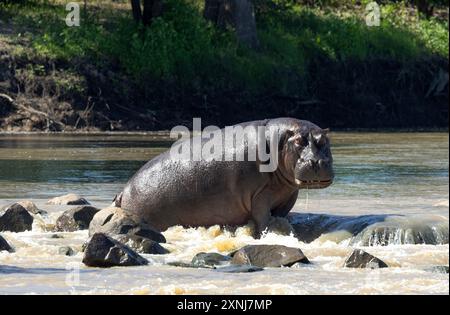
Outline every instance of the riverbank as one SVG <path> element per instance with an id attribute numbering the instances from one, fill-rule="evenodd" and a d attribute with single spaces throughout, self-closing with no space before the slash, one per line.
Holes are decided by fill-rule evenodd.
<path id="1" fill-rule="evenodd" d="M 429 20 L 418 18 L 414 10 L 403 4 L 387 4 L 382 6 L 382 23 L 380 27 L 367 27 L 364 22 L 364 6 L 352 4 L 323 8 L 300 5 L 286 6 L 287 1 L 279 1 L 273 6 L 256 4 L 257 22 L 261 48 L 257 51 L 250 51 L 238 46 L 229 33 L 215 30 L 202 18 L 200 8 L 202 1 L 188 0 L 177 6 L 167 0 L 167 12 L 146 30 L 132 24 L 127 1 L 98 2 L 89 5 L 80 27 L 69 28 L 62 22 L 66 12 L 60 0 L 48 1 L 44 4 L 37 0 L 16 4 L 1 4 L 0 12 L 0 95 L 0 130 L 4 132 L 59 131 L 131 131 L 166 130 L 181 124 L 191 127 L 193 117 L 201 117 L 204 125 L 229 125 L 243 121 L 283 116 L 291 116 L 313 121 L 321 126 L 339 130 L 448 130 L 448 9 L 441 9 Z"/>

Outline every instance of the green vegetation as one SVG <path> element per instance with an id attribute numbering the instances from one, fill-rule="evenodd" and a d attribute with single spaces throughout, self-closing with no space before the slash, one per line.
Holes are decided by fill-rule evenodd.
<path id="1" fill-rule="evenodd" d="M 221 31 L 204 19 L 201 12 L 203 0 L 165 0 L 165 9 L 163 15 L 155 19 L 148 28 L 133 23 L 128 1 L 94 1 L 82 18 L 80 27 L 67 27 L 63 21 L 67 13 L 62 1 L 47 1 L 31 0 L 17 3 L 0 2 L 0 19 L 7 21 L 20 31 L 20 36 L 29 40 L 30 46 L 26 52 L 38 59 L 42 59 L 65 65 L 72 72 L 76 72 L 79 65 L 88 62 L 101 69 L 108 69 L 126 77 L 140 88 L 155 91 L 155 84 L 177 91 L 184 96 L 188 93 L 199 95 L 217 94 L 217 91 L 245 91 L 253 95 L 278 95 L 306 99 L 315 99 L 320 91 L 315 90 L 310 80 L 316 75 L 310 70 L 323 64 L 350 65 L 380 60 L 394 60 L 405 66 L 418 60 L 435 57 L 448 60 L 449 48 L 448 17 L 433 16 L 429 19 L 422 18 L 407 1 L 387 2 L 381 5 L 381 26 L 369 27 L 364 22 L 366 0 L 358 2 L 353 0 L 341 1 L 311 1 L 317 5 L 303 5 L 303 1 L 285 0 L 255 0 L 258 35 L 261 43 L 260 50 L 253 51 L 238 45 L 231 31 Z M 159 109 L 148 101 L 148 110 Z M 19 49 L 16 54 L 24 54 Z M 448 5 L 443 12 L 448 12 Z"/>

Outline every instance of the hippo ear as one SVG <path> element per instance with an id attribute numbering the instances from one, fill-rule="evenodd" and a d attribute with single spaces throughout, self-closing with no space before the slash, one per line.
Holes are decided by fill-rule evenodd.
<path id="1" fill-rule="evenodd" d="M 279 144 L 279 150 L 281 151 L 289 140 L 295 134 L 294 131 L 290 130 L 287 130 L 281 134 Z"/>

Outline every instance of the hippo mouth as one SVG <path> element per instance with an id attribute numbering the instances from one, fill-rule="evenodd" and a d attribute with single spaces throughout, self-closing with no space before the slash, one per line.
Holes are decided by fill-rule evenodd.
<path id="1" fill-rule="evenodd" d="M 315 189 L 325 188 L 331 185 L 333 181 L 334 180 L 328 179 L 330 180 L 314 180 L 304 181 L 296 179 L 296 184 L 299 185 L 300 188 L 304 188 Z"/>

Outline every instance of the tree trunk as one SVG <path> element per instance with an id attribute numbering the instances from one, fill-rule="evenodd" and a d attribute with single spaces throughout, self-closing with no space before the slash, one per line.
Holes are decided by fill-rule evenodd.
<path id="1" fill-rule="evenodd" d="M 142 13 L 140 4 L 140 0 L 131 0 L 132 11 L 133 19 L 134 19 L 136 23 L 139 23 L 141 21 L 142 17 Z"/>
<path id="2" fill-rule="evenodd" d="M 204 17 L 212 22 L 220 28 L 226 28 L 230 26 L 235 30 L 238 41 L 242 44 L 253 49 L 259 48 L 259 43 L 257 35 L 254 7 L 251 0 L 205 0 Z"/>

